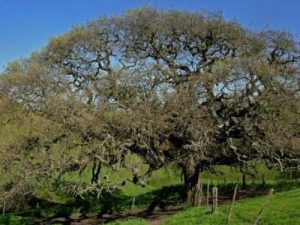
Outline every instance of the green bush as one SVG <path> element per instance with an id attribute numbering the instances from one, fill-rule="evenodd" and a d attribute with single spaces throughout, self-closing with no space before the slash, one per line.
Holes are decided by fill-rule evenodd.
<path id="1" fill-rule="evenodd" d="M 34 222 L 28 219 L 23 218 L 19 216 L 13 215 L 8 215 L 4 216 L 0 216 L 0 225 L 33 225 L 34 223 Z"/>

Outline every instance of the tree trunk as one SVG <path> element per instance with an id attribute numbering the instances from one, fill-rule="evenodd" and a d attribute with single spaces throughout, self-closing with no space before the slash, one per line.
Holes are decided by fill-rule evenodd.
<path id="1" fill-rule="evenodd" d="M 99 176 L 101 168 L 101 164 L 100 161 L 95 158 L 94 158 L 92 171 L 92 175 L 91 182 L 92 184 L 95 183 L 97 184 L 99 180 Z"/>
<path id="2" fill-rule="evenodd" d="M 185 186 L 184 200 L 187 204 L 194 205 L 196 205 L 198 201 L 198 195 L 200 187 L 199 184 L 199 176 L 200 170 L 198 166 L 194 166 L 194 167 L 188 164 L 182 166 L 182 172 L 184 179 L 184 188 Z"/>
<path id="3" fill-rule="evenodd" d="M 246 175 L 244 174 L 242 174 L 242 189 L 245 190 L 247 185 L 246 182 Z"/>

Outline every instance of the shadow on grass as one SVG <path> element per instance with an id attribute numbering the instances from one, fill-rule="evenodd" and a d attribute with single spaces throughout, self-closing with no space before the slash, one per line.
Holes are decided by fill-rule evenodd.
<path id="1" fill-rule="evenodd" d="M 64 218 L 69 221 L 78 219 L 79 220 L 93 215 L 103 219 L 103 214 L 115 214 L 116 218 L 115 219 L 124 217 L 128 211 L 134 212 L 132 209 L 146 209 L 144 213 L 150 213 L 158 207 L 163 210 L 171 206 L 177 205 L 182 203 L 184 191 L 183 185 L 174 185 L 164 187 L 161 189 L 153 191 L 133 197 L 126 196 L 121 190 L 116 190 L 112 192 L 106 192 L 99 198 L 92 194 L 86 195 L 82 198 L 77 197 L 70 201 L 63 203 L 56 203 L 43 199 L 34 198 L 30 201 L 28 210 L 18 214 L 19 215 L 4 216 L 0 216 L 0 222 L 5 221 L 1 224 L 11 224 L 10 220 L 21 220 L 21 217 L 30 217 L 35 219 L 39 218 L 45 221 L 49 221 L 54 218 Z M 246 190 L 240 192 L 240 198 L 253 197 L 267 192 L 270 188 L 274 188 L 276 192 L 284 191 L 300 187 L 300 181 L 282 181 L 274 184 L 252 184 L 248 186 Z M 230 199 L 235 185 L 235 183 L 224 184 L 218 185 L 220 196 L 220 201 L 225 201 Z M 206 193 L 207 184 L 203 184 L 203 192 Z M 30 224 L 30 221 L 27 221 L 23 224 Z M 11 223 L 15 225 L 19 223 Z"/>

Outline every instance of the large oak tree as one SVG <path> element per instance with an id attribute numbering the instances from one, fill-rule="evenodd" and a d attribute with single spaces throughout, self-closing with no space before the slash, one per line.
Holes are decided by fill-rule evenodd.
<path id="1" fill-rule="evenodd" d="M 289 33 L 271 30 L 259 32 L 249 31 L 236 22 L 226 21 L 220 15 L 177 11 L 161 12 L 151 8 L 143 8 L 130 11 L 121 16 L 96 20 L 53 39 L 49 43 L 41 52 L 31 58 L 40 69 L 30 69 L 32 80 L 28 79 L 2 82 L 1 90 L 10 98 L 34 111 L 63 126 L 62 139 L 77 134 L 88 151 L 75 169 L 82 170 L 87 162 L 93 163 L 92 182 L 100 185 L 98 178 L 100 165 L 112 166 L 117 163 L 121 167 L 129 168 L 133 174 L 132 181 L 144 186 L 152 172 L 170 163 L 174 163 L 182 169 L 186 191 L 186 200 L 192 202 L 194 193 L 199 181 L 199 173 L 219 164 L 240 166 L 242 168 L 255 164 L 257 160 L 265 162 L 269 167 L 277 165 L 283 170 L 288 167 L 299 167 L 300 120 L 299 115 L 300 53 L 298 43 Z M 148 166 L 148 171 L 144 175 L 124 159 L 131 154 L 138 154 Z M 8 69 L 5 77 L 9 78 L 12 70 Z M 18 73 L 22 78 L 28 69 Z"/>

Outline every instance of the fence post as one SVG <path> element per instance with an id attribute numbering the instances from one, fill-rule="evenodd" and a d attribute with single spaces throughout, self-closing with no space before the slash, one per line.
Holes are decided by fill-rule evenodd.
<path id="1" fill-rule="evenodd" d="M 269 193 L 266 199 L 257 215 L 255 221 L 254 220 L 253 225 L 257 225 L 260 218 L 265 208 L 266 208 L 269 201 L 274 191 L 274 189 L 270 189 Z"/>
<path id="2" fill-rule="evenodd" d="M 218 189 L 217 187 L 213 187 L 212 190 L 212 214 L 216 214 L 218 209 L 217 210 L 218 206 Z"/>
<path id="3" fill-rule="evenodd" d="M 227 224 L 229 224 L 231 219 L 232 212 L 236 197 L 238 187 L 238 183 L 237 185 L 236 183 L 233 196 L 229 211 L 227 220 Z"/>

